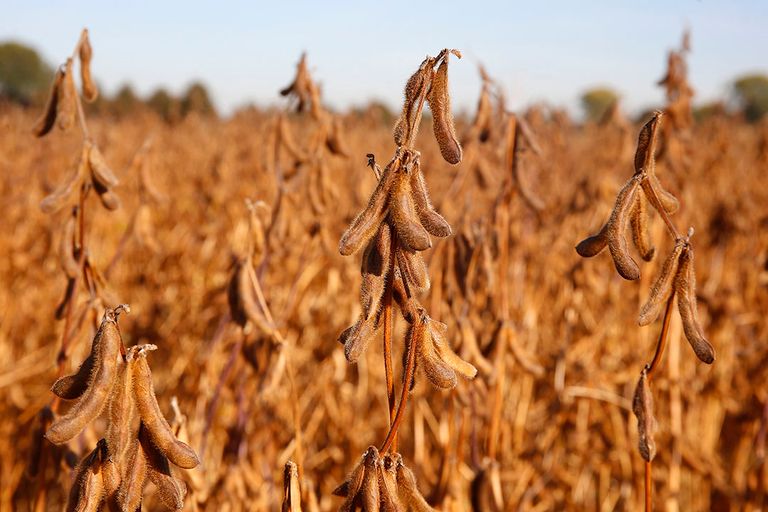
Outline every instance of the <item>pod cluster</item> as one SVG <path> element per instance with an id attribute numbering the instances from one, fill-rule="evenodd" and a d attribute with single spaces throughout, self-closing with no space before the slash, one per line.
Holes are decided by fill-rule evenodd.
<path id="1" fill-rule="evenodd" d="M 433 512 L 434 510 L 426 501 L 419 491 L 414 473 L 404 464 L 400 454 L 391 452 L 381 455 L 375 446 L 370 446 L 358 464 L 343 483 L 333 491 L 335 495 L 346 498 L 339 511 L 344 512 L 364 511 L 369 512 Z"/>
<path id="2" fill-rule="evenodd" d="M 52 390 L 59 398 L 76 401 L 66 414 L 55 419 L 44 436 L 55 444 L 63 444 L 73 439 L 105 411 L 108 419 L 106 435 L 97 446 L 80 464 L 69 500 L 68 510 L 95 510 L 103 503 L 113 510 L 135 511 L 140 505 L 144 485 L 148 478 L 156 485 L 162 502 L 172 510 L 182 509 L 186 485 L 173 475 L 171 465 L 191 470 L 199 464 L 199 459 L 192 448 L 178 439 L 162 413 L 154 392 L 151 373 L 146 357 L 148 352 L 157 348 L 153 345 L 141 345 L 124 349 L 117 322 L 120 311 L 128 311 L 127 305 L 106 310 L 89 355 L 74 374 L 62 377 L 54 383 Z"/>

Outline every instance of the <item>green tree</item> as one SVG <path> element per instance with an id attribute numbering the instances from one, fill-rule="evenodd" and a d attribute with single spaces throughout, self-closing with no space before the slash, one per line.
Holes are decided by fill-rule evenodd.
<path id="1" fill-rule="evenodd" d="M 588 121 L 598 122 L 604 116 L 606 112 L 619 98 L 618 94 L 611 89 L 603 87 L 596 87 L 588 90 L 581 95 L 581 103 L 584 110 L 585 116 Z"/>
<path id="2" fill-rule="evenodd" d="M 194 82 L 188 87 L 181 100 L 181 110 L 183 115 L 193 112 L 203 115 L 216 115 L 216 111 L 205 85 L 200 82 Z"/>
<path id="3" fill-rule="evenodd" d="M 180 113 L 180 104 L 178 99 L 174 97 L 163 88 L 159 88 L 152 94 L 146 102 L 147 106 L 153 110 L 165 120 L 171 122 L 178 120 Z"/>
<path id="4" fill-rule="evenodd" d="M 53 75 L 52 69 L 40 56 L 35 50 L 22 44 L 14 42 L 0 43 L 0 96 L 5 96 L 12 100 L 26 104 L 43 100 L 50 85 Z"/>
<path id="5" fill-rule="evenodd" d="M 751 74 L 738 78 L 733 85 L 733 91 L 742 109 L 747 120 L 752 121 L 758 120 L 768 112 L 768 76 L 761 74 Z"/>
<path id="6" fill-rule="evenodd" d="M 130 84 L 123 84 L 112 98 L 110 108 L 117 116 L 124 116 L 129 114 L 135 110 L 140 106 L 141 102 Z"/>

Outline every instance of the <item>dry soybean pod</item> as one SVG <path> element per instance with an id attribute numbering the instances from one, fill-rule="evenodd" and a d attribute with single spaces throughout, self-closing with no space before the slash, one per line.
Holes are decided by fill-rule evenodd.
<path id="1" fill-rule="evenodd" d="M 405 510 L 398 495 L 397 474 L 397 464 L 403 462 L 399 454 L 390 452 L 384 455 L 378 468 L 380 497 L 381 497 L 381 510 L 384 512 L 399 512 Z"/>
<path id="2" fill-rule="evenodd" d="M 378 473 L 377 469 L 379 466 L 379 454 L 376 447 L 371 446 L 366 453 L 363 465 L 365 467 L 361 493 L 362 491 L 363 505 L 366 512 L 379 512 L 380 508 L 380 497 Z"/>
<path id="3" fill-rule="evenodd" d="M 627 215 L 629 210 L 632 205 L 637 192 L 638 180 L 633 177 L 629 181 L 618 194 L 615 206 L 607 225 L 606 236 L 608 240 L 608 246 L 616 268 L 619 274 L 624 278 L 628 280 L 637 280 L 640 276 L 640 271 L 638 266 L 629 253 L 628 247 L 624 232 L 627 224 Z"/>
<path id="4" fill-rule="evenodd" d="M 437 352 L 441 360 L 445 362 L 449 366 L 456 372 L 468 379 L 473 379 L 477 374 L 477 369 L 472 365 L 465 361 L 452 350 L 448 344 L 446 339 L 438 328 L 431 329 L 432 335 Z"/>
<path id="5" fill-rule="evenodd" d="M 60 238 L 59 249 L 59 261 L 61 266 L 68 278 L 74 278 L 80 273 L 80 266 L 74 252 L 74 246 L 75 234 L 77 223 L 77 208 L 73 208 L 71 213 L 66 222 Z"/>
<path id="6" fill-rule="evenodd" d="M 673 285 L 677 271 L 681 254 L 684 246 L 683 243 L 677 243 L 663 264 L 659 275 L 653 284 L 647 300 L 641 308 L 638 319 L 638 325 L 643 326 L 648 325 L 656 320 L 665 304 L 671 295 L 673 290 Z"/>
<path id="7" fill-rule="evenodd" d="M 148 435 L 145 424 L 142 422 L 140 425 L 138 436 L 141 447 L 147 462 L 147 477 L 157 486 L 160 499 L 170 510 L 179 510 L 183 508 L 186 491 L 186 485 L 174 477 L 167 457 L 162 453 L 158 449 Z"/>
<path id="8" fill-rule="evenodd" d="M 647 367 L 642 370 L 641 375 L 635 390 L 632 407 L 633 412 L 637 418 L 639 439 L 638 444 L 639 451 L 643 459 L 649 462 L 652 461 L 656 453 L 656 445 L 653 437 L 657 427 L 657 423 L 654 415 L 653 398 L 648 382 L 647 375 Z"/>
<path id="9" fill-rule="evenodd" d="M 57 112 L 64 80 L 64 72 L 60 67 L 56 73 L 53 82 L 47 101 L 44 112 L 40 118 L 36 122 L 33 128 L 33 132 L 37 137 L 41 137 L 50 132 L 56 121 Z"/>
<path id="10" fill-rule="evenodd" d="M 132 372 L 131 368 L 137 348 L 132 346 L 127 352 L 125 361 L 120 360 L 118 374 L 108 406 L 108 414 L 109 418 L 106 435 L 109 456 L 117 460 L 123 460 L 123 456 L 129 445 L 132 434 L 132 427 L 134 415 L 134 404 L 132 388 Z"/>
<path id="11" fill-rule="evenodd" d="M 107 189 L 117 186 L 120 182 L 107 163 L 105 158 L 97 146 L 88 142 L 87 144 L 90 146 L 88 154 L 88 160 L 92 178 L 97 183 Z"/>
<path id="12" fill-rule="evenodd" d="M 679 202 L 676 197 L 664 189 L 655 174 L 648 174 L 641 184 L 646 197 L 653 206 L 658 210 L 662 209 L 669 214 L 674 214 L 679 208 Z M 658 199 L 658 203 L 654 202 Z"/>
<path id="13" fill-rule="evenodd" d="M 147 462 L 138 439 L 134 439 L 129 449 L 129 455 L 117 497 L 120 508 L 123 512 L 133 512 L 140 509 L 142 499 L 143 489 L 147 474 Z"/>
<path id="14" fill-rule="evenodd" d="M 389 200 L 390 217 L 398 237 L 404 247 L 414 251 L 422 251 L 431 247 L 431 240 L 428 233 L 420 223 L 416 213 L 411 191 L 409 175 L 401 169 L 396 178 Z"/>
<path id="15" fill-rule="evenodd" d="M 686 338 L 697 356 L 701 361 L 707 364 L 713 363 L 715 359 L 715 350 L 704 335 L 697 316 L 697 307 L 695 283 L 694 257 L 692 247 L 687 246 L 680 258 L 680 263 L 675 280 L 675 291 L 678 297 L 678 306 Z"/>
<path id="16" fill-rule="evenodd" d="M 390 191 L 396 178 L 394 168 L 399 162 L 394 159 L 385 169 L 383 174 L 369 200 L 368 204 L 355 218 L 342 236 L 339 243 L 339 251 L 341 255 L 347 256 L 356 252 L 366 244 L 374 235 L 379 226 L 386 216 Z"/>
<path id="17" fill-rule="evenodd" d="M 57 111 L 56 118 L 59 129 L 63 131 L 69 130 L 75 122 L 76 110 L 76 98 L 77 92 L 73 75 L 73 63 L 72 58 L 68 58 L 65 67 L 63 81 L 61 85 L 60 94 L 57 103 Z"/>
<path id="18" fill-rule="evenodd" d="M 455 387 L 457 383 L 457 377 L 454 370 L 439 357 L 435 344 L 434 336 L 429 324 L 429 318 L 422 318 L 416 321 L 413 326 L 412 341 L 415 345 L 415 350 L 417 350 L 417 358 L 425 373 L 434 386 L 441 388 L 448 389 Z"/>
<path id="19" fill-rule="evenodd" d="M 147 361 L 146 354 L 142 352 L 137 355 L 132 366 L 133 374 L 133 389 L 136 402 L 142 421 L 155 445 L 173 464 L 186 469 L 194 468 L 199 464 L 199 460 L 193 449 L 186 444 L 176 439 L 169 425 L 161 411 L 155 395 L 150 368 Z"/>
<path id="20" fill-rule="evenodd" d="M 90 66 L 93 55 L 93 51 L 89 39 L 87 29 L 84 29 L 80 46 L 79 51 L 80 66 L 83 98 L 89 103 L 95 101 L 98 96 L 98 89 L 93 79 Z"/>
<path id="21" fill-rule="evenodd" d="M 104 491 L 104 484 L 101 469 L 101 462 L 99 456 L 100 447 L 98 446 L 84 458 L 79 465 L 76 474 L 75 480 L 71 488 L 66 508 L 67 512 L 95 512 L 99 510 Z"/>
<path id="22" fill-rule="evenodd" d="M 428 98 L 430 107 L 433 114 L 433 131 L 443 157 L 447 162 L 454 165 L 460 163 L 462 156 L 462 149 L 456 136 L 453 118 L 451 111 L 450 98 L 448 87 L 448 54 L 446 54 L 433 78 Z"/>
<path id="23" fill-rule="evenodd" d="M 401 274 L 407 279 L 409 286 L 418 291 L 425 291 L 429 289 L 430 285 L 429 273 L 425 262 L 420 253 L 403 248 L 398 248 L 397 253 L 397 259 Z"/>
<path id="24" fill-rule="evenodd" d="M 376 331 L 376 317 L 372 316 L 366 320 L 361 316 L 355 324 L 341 333 L 338 340 L 345 346 L 345 356 L 350 363 L 355 363 L 365 351 L 373 338 Z"/>
<path id="25" fill-rule="evenodd" d="M 391 228 L 388 222 L 383 222 L 380 227 L 374 239 L 370 241 L 364 253 L 361 266 L 361 272 L 362 278 L 360 292 L 360 303 L 362 308 L 363 316 L 366 320 L 373 315 L 378 313 L 381 300 L 384 293 L 389 267 L 391 244 Z"/>
<path id="26" fill-rule="evenodd" d="M 641 194 L 635 193 L 635 198 L 630 213 L 630 224 L 632 232 L 633 243 L 644 261 L 651 261 L 655 253 L 655 249 L 650 238 L 648 223 L 648 212 L 645 204 L 645 200 Z"/>
<path id="27" fill-rule="evenodd" d="M 428 504 L 419 491 L 417 485 L 415 476 L 411 470 L 402 463 L 397 466 L 397 481 L 401 501 L 405 504 L 407 510 L 415 512 L 434 512 L 434 509 Z"/>
<path id="28" fill-rule="evenodd" d="M 116 310 L 107 309 L 105 313 L 93 344 L 98 345 L 98 359 L 95 368 L 96 372 L 91 383 L 78 402 L 72 407 L 68 413 L 55 421 L 46 433 L 46 438 L 54 444 L 61 444 L 73 438 L 83 430 L 85 426 L 97 418 L 103 409 L 114 385 L 117 374 L 117 359 L 120 355 L 121 338 L 117 327 Z"/>
<path id="29" fill-rule="evenodd" d="M 418 217 L 423 227 L 432 235 L 438 237 L 446 237 L 452 235 L 452 230 L 450 225 L 434 208 L 431 203 L 425 181 L 419 165 L 420 162 L 417 156 L 411 171 L 411 183 L 412 197 Z"/>

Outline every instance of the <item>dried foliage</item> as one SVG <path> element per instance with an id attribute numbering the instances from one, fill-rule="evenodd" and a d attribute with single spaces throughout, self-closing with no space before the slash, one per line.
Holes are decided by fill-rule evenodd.
<path id="1" fill-rule="evenodd" d="M 446 162 L 430 126 L 401 128 L 414 145 L 393 144 L 392 124 L 374 111 L 332 114 L 328 133 L 314 116 L 311 90 L 301 113 L 294 112 L 295 100 L 279 111 L 243 110 L 224 120 L 190 116 L 171 127 L 155 116 L 139 113 L 120 119 L 89 115 L 84 138 L 78 113 L 68 132 L 56 128 L 66 68 L 61 68 L 37 133 L 48 132 L 39 140 L 30 131 L 41 112 L 0 106 L 0 212 L 4 221 L 0 267 L 0 413 L 0 510 L 59 510 L 70 504 L 144 510 L 185 509 L 328 511 L 378 500 L 379 510 L 638 510 L 643 506 L 645 462 L 637 448 L 655 442 L 652 479 L 655 510 L 765 509 L 767 488 L 768 376 L 768 292 L 768 189 L 764 185 L 766 131 L 721 115 L 691 126 L 687 167 L 669 154 L 662 125 L 628 125 L 627 133 L 641 134 L 637 159 L 625 137 L 605 138 L 618 124 L 577 126 L 563 112 L 537 108 L 513 114 L 505 110 L 501 90 L 485 72 L 476 115 L 453 119 L 463 153 L 458 166 Z M 632 241 L 634 206 L 629 205 L 622 235 L 641 276 L 632 283 L 618 277 L 608 253 L 582 260 L 572 250 L 583 235 L 600 232 L 634 166 L 635 196 L 646 202 L 647 243 L 656 253 L 649 263 Z M 395 450 L 381 450 L 387 431 L 389 386 L 382 362 L 386 280 L 392 279 L 392 381 L 395 413 L 404 383 L 408 392 Z M 97 396 L 104 380 L 113 386 L 96 417 L 64 444 L 52 444 L 44 436 L 87 396 Z M 339 255 L 339 239 L 380 186 L 383 193 L 345 258 Z M 346 327 L 362 319 L 371 342 L 352 357 L 335 341 Z M 638 377 L 653 352 L 666 315 L 666 348 L 652 373 L 645 370 L 638 417 L 632 413 Z M 104 330 L 116 328 L 121 339 L 112 370 L 98 376 L 112 349 L 101 352 Z M 120 196 L 121 208 L 108 212 L 93 192 L 97 184 Z M 341 127 L 346 157 L 334 154 L 326 142 L 335 123 Z M 104 312 L 128 301 L 133 312 L 103 326 Z M 136 363 L 151 367 L 151 383 L 140 383 L 145 422 L 133 379 L 148 373 Z M 191 454 L 176 441 L 190 447 L 202 463 L 191 470 L 179 469 L 170 458 L 191 466 Z M 111 172 L 95 169 L 89 156 L 96 146 Z M 713 365 L 702 364 L 694 354 L 709 356 L 704 340 L 718 351 Z M 474 380 L 463 379 L 466 369 L 445 347 L 478 370 Z M 683 230 L 670 238 L 660 208 Z M 93 32 L 95 77 L 104 55 Z M 415 379 L 405 379 L 410 342 Z M 332 492 L 356 470 L 356 478 L 337 496 Z M 429 107 L 429 88 L 413 88 Z M 648 422 L 651 395 L 657 429 Z M 450 74 L 468 73 L 463 61 Z M 659 147 L 653 160 L 654 126 Z"/>

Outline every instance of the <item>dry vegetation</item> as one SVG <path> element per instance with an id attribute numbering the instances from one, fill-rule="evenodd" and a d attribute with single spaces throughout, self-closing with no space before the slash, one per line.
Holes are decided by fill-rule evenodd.
<path id="1" fill-rule="evenodd" d="M 626 121 L 616 108 L 598 125 L 575 126 L 564 113 L 533 108 L 520 115 L 507 113 L 498 87 L 486 72 L 475 119 L 458 119 L 454 139 L 448 96 L 438 97 L 449 52 L 441 52 L 408 81 L 404 110 L 396 130 L 377 110 L 341 115 L 326 111 L 302 57 L 294 83 L 282 91 L 291 101 L 283 112 L 242 111 L 224 121 L 190 115 L 173 127 L 142 111 L 123 118 L 83 117 L 71 95 L 72 61 L 56 79 L 63 86 L 57 126 L 40 140 L 30 132 L 40 114 L 7 105 L 0 110 L 0 215 L 3 219 L 0 306 L 0 510 L 47 510 L 131 507 L 172 508 L 225 510 L 378 510 L 488 510 L 639 510 L 645 502 L 646 459 L 653 459 L 653 502 L 658 510 L 757 510 L 768 505 L 766 446 L 768 423 L 768 188 L 765 184 L 768 127 L 721 116 L 694 125 L 687 116 L 691 91 L 684 78 L 684 47 L 670 63 L 666 116 L 653 116 L 634 156 L 639 126 Z M 610 214 L 617 193 L 629 178 L 625 209 L 639 249 L 605 238 L 609 250 L 588 261 L 573 250 L 586 233 L 597 233 Z M 661 121 L 654 176 L 680 203 L 676 213 L 658 203 L 678 232 L 648 205 L 633 206 L 655 153 L 648 131 Z M 697 274 L 694 294 L 685 276 L 670 280 L 681 299 L 682 315 L 660 313 L 675 295 L 654 282 L 670 252 Z M 717 356 L 709 366 L 688 353 L 695 314 Z M 425 181 L 436 210 L 424 207 L 411 186 Z M 77 393 L 64 377 L 89 359 Z M 420 116 L 425 102 L 439 110 L 434 132 Z M 72 183 L 71 194 L 59 194 L 40 204 L 63 183 Z M 659 296 L 642 316 L 637 316 L 653 288 Z M 652 393 L 655 419 L 633 417 L 648 410 Z M 661 338 L 666 347 L 645 370 Z M 72 56 L 91 61 L 80 43 Z M 625 259 L 639 253 L 643 269 Z M 452 73 L 468 64 L 452 58 Z M 132 313 L 117 316 L 127 302 Z"/>

